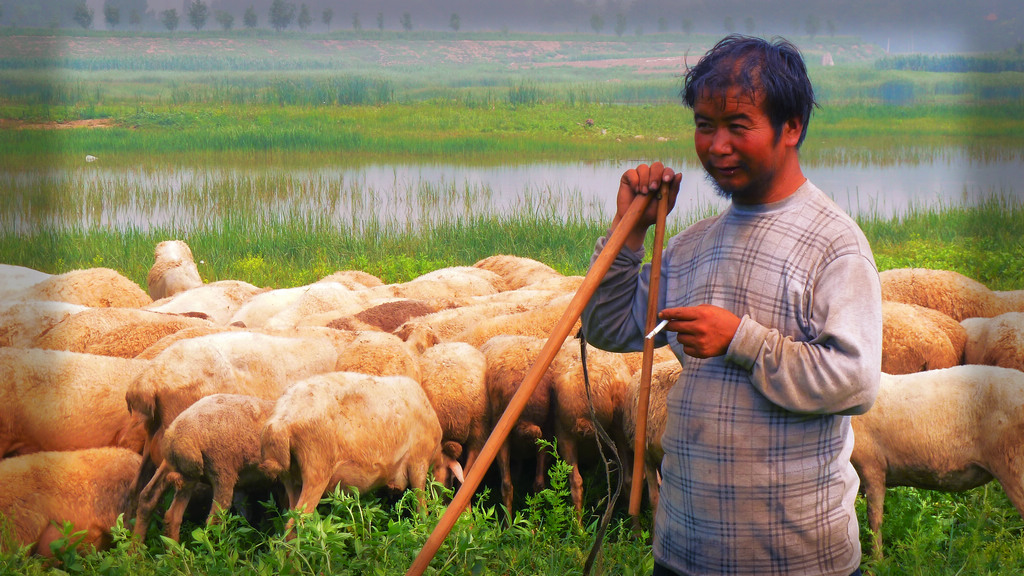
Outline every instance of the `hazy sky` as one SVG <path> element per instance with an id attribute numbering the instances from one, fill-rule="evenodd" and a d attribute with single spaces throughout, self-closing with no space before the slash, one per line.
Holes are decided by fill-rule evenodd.
<path id="1" fill-rule="evenodd" d="M 312 31 L 323 31 L 322 15 L 325 8 L 332 9 L 331 29 L 352 29 L 354 14 L 358 14 L 362 29 L 376 29 L 378 13 L 382 15 L 385 30 L 401 30 L 400 18 L 408 11 L 415 29 L 448 30 L 452 14 L 458 14 L 461 31 L 497 30 L 592 33 L 591 18 L 597 13 L 604 21 L 602 33 L 613 37 L 619 13 L 626 17 L 624 36 L 665 31 L 681 33 L 687 19 L 696 33 L 723 34 L 729 29 L 761 35 L 806 35 L 809 18 L 818 23 L 819 34 L 853 34 L 897 52 L 919 51 L 943 52 L 1011 49 L 1024 40 L 1024 0 L 446 0 L 286 0 L 298 6 L 308 5 L 313 21 Z M 156 15 L 164 9 L 176 8 L 181 16 L 190 0 L 86 0 L 96 13 L 93 29 L 105 29 L 102 7 L 105 1 L 147 6 L 146 25 L 157 28 Z M 236 28 L 241 26 L 242 13 L 251 5 L 257 13 L 261 27 L 266 27 L 271 0 L 202 0 L 210 7 L 209 30 L 217 27 L 213 12 L 223 10 L 234 15 Z M 6 20 L 20 7 L 28 12 L 47 2 L 72 3 L 76 0 L 0 0 Z M 188 22 L 182 17 L 182 29 Z"/>

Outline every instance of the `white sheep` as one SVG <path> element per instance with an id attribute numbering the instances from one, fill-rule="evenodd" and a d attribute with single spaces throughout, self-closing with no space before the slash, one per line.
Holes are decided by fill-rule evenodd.
<path id="1" fill-rule="evenodd" d="M 341 270 L 328 275 L 317 281 L 320 282 L 333 282 L 342 284 L 351 290 L 357 290 L 365 288 L 371 288 L 384 285 L 383 281 L 371 274 L 364 271 L 356 270 Z"/>
<path id="2" fill-rule="evenodd" d="M 964 364 L 984 364 L 1024 370 L 1024 312 L 1008 312 L 991 318 L 967 318 L 961 322 L 967 337 L 964 358 Z"/>
<path id="3" fill-rule="evenodd" d="M 237 310 L 248 300 L 266 290 L 243 281 L 231 280 L 221 280 L 193 288 L 154 302 L 144 308 L 152 311 L 177 314 L 184 314 L 207 318 L 216 324 L 227 325 Z"/>
<path id="4" fill-rule="evenodd" d="M 178 315 L 155 312 L 139 308 L 92 308 L 67 317 L 34 340 L 33 347 L 44 349 L 63 350 L 126 358 L 133 358 L 164 336 L 174 333 L 185 328 L 212 325 L 208 320 Z"/>
<path id="5" fill-rule="evenodd" d="M 140 456 L 131 450 L 116 448 L 96 448 L 74 451 L 47 451 L 0 460 L 0 534 L 10 534 L 15 546 L 30 546 L 30 553 L 52 556 L 50 543 L 63 537 L 62 530 L 65 522 L 71 523 L 73 532 L 86 531 L 80 544 L 99 549 L 109 548 L 111 541 L 111 530 L 127 506 L 128 486 L 139 466 Z M 16 550 L 4 549 L 4 539 L 0 539 L 0 552 L 10 553 Z"/>
<path id="6" fill-rule="evenodd" d="M 18 293 L 23 291 L 30 287 L 51 277 L 53 275 L 30 268 L 22 266 L 0 263 L 0 302 L 8 300 Z"/>
<path id="7" fill-rule="evenodd" d="M 61 274 L 51 276 L 10 296 L 10 300 L 41 300 L 58 301 L 90 307 L 132 307 L 137 308 L 151 304 L 152 300 L 140 286 L 113 269 L 99 267 L 71 271 Z"/>
<path id="8" fill-rule="evenodd" d="M 125 394 L 135 376 L 142 373 L 150 364 L 146 361 L 51 350 L 1 348 L 0 353 L 0 457 L 50 450 L 71 450 L 107 446 L 116 446 L 141 451 L 144 439 L 144 432 L 139 422 L 132 418 L 124 402 Z"/>
<path id="9" fill-rule="evenodd" d="M 355 314 L 376 303 L 380 299 L 375 295 L 369 294 L 366 289 L 354 289 L 337 282 L 324 281 L 308 285 L 291 303 L 269 317 L 263 324 L 263 328 L 280 330 L 298 326 L 311 317 L 326 313 L 341 315 Z"/>
<path id="10" fill-rule="evenodd" d="M 570 338 L 561 348 L 552 364 L 555 373 L 552 385 L 554 428 L 558 451 L 563 460 L 573 468 L 570 478 L 570 492 L 578 516 L 582 513 L 583 493 L 583 480 L 580 471 L 580 461 L 592 460 L 598 453 L 596 448 L 597 436 L 596 428 L 599 424 L 614 442 L 622 468 L 617 471 L 625 481 L 627 494 L 632 472 L 632 451 L 623 431 L 623 413 L 632 373 L 622 356 L 588 346 L 586 352 L 586 366 L 587 378 L 585 383 L 579 340 Z M 591 392 L 588 398 L 587 383 Z M 612 455 L 606 452 L 606 458 Z"/>
<path id="11" fill-rule="evenodd" d="M 369 291 L 381 296 L 429 300 L 434 299 L 455 299 L 494 294 L 506 290 L 505 280 L 496 273 L 479 268 L 463 266 L 454 266 L 435 270 L 403 283 L 390 284 L 368 289 Z"/>
<path id="12" fill-rule="evenodd" d="M 189 246 L 180 240 L 159 241 L 154 250 L 154 262 L 148 273 L 147 280 L 147 286 L 150 297 L 155 301 L 204 285 Z"/>
<path id="13" fill-rule="evenodd" d="M 903 375 L 883 374 L 877 399 L 869 412 L 851 418 L 855 440 L 851 460 L 859 475 L 866 499 L 869 525 L 874 534 L 873 553 L 881 557 L 881 525 L 886 487 L 903 486 L 957 492 L 983 485 L 996 478 L 1019 513 L 1024 515 L 1024 418 L 1024 372 L 1000 367 L 969 365 Z"/>
<path id="14" fill-rule="evenodd" d="M 24 348 L 33 346 L 33 342 L 40 336 L 57 324 L 72 315 L 90 309 L 85 306 L 54 301 L 27 300 L 20 302 L 10 302 L 0 305 L 0 346 L 6 346 Z"/>
<path id="15" fill-rule="evenodd" d="M 439 344 L 423 352 L 420 358 L 421 385 L 435 410 L 442 429 L 445 454 L 453 459 L 459 459 L 461 455 L 465 455 L 463 469 L 467 474 L 474 464 L 489 434 L 487 407 L 486 372 L 487 368 L 485 355 L 477 349 L 465 343 L 453 342 Z"/>
<path id="16" fill-rule="evenodd" d="M 408 320 L 393 331 L 412 347 L 421 352 L 438 343 L 454 341 L 457 335 L 468 330 L 486 319 L 505 314 L 524 311 L 528 309 L 519 303 L 476 301 L 476 303 L 445 309 Z"/>
<path id="17" fill-rule="evenodd" d="M 207 521 L 215 521 L 217 511 L 231 507 L 235 488 L 264 487 L 270 482 L 258 468 L 261 460 L 260 447 L 260 433 L 276 402 L 235 394 L 215 394 L 201 399 L 182 412 L 168 427 L 162 441 L 164 459 L 151 480 L 140 493 L 134 532 L 137 537 L 144 538 L 149 525 L 150 517 L 165 492 L 173 486 L 176 492 L 164 518 L 165 534 L 177 542 L 184 511 L 200 481 L 206 481 L 213 489 L 213 502 Z"/>
<path id="18" fill-rule="evenodd" d="M 279 399 L 261 434 L 262 471 L 282 482 L 288 495 L 290 509 L 310 513 L 325 494 L 336 487 L 356 490 L 361 495 L 385 486 L 395 490 L 424 489 L 431 466 L 437 479 L 443 482 L 448 469 L 461 476 L 459 465 L 445 457 L 441 449 L 442 431 L 435 412 L 421 386 L 410 378 L 398 376 L 379 377 L 349 372 L 332 372 L 294 383 Z M 289 521 L 286 531 L 290 534 L 293 523 Z"/>
<path id="19" fill-rule="evenodd" d="M 990 317 L 1011 311 L 1024 311 L 1024 290 L 1006 291 L 993 291 L 983 284 L 962 274 L 953 271 L 918 268 L 901 268 L 880 272 L 882 299 L 920 305 L 940 311 L 959 321 L 972 317 Z"/>
<path id="20" fill-rule="evenodd" d="M 157 356 L 167 348 L 179 341 L 227 332 L 250 332 L 246 329 L 234 326 L 224 326 L 208 323 L 207 325 L 203 325 L 184 328 L 175 332 L 162 337 L 137 354 L 134 358 L 151 360 Z"/>
<path id="21" fill-rule="evenodd" d="M 255 295 L 240 306 L 234 313 L 230 319 L 229 324 L 250 328 L 259 328 L 264 327 L 270 318 L 299 300 L 304 293 L 309 290 L 309 286 L 299 286 L 291 288 L 275 289 Z"/>
<path id="22" fill-rule="evenodd" d="M 961 364 L 967 337 L 964 327 L 951 317 L 940 311 L 913 304 L 889 301 L 882 301 L 883 328 L 882 335 L 882 371 L 889 374 L 904 374 L 926 370 L 946 368 Z"/>
<path id="23" fill-rule="evenodd" d="M 652 366 L 647 417 L 646 440 L 644 460 L 645 476 L 649 499 L 652 508 L 655 512 L 658 506 L 660 490 L 660 467 L 664 452 L 661 441 L 667 417 L 667 395 L 678 381 L 682 370 L 682 365 L 674 359 L 654 363 Z M 635 444 L 639 405 L 639 394 L 642 372 L 638 369 L 631 378 L 627 395 L 627 401 L 623 416 L 623 428 L 632 453 Z M 632 469 L 624 473 L 632 474 Z"/>

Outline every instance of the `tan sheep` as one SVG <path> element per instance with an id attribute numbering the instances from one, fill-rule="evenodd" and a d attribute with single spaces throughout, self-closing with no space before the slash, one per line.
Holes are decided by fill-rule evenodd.
<path id="1" fill-rule="evenodd" d="M 578 339 L 571 339 L 564 344 L 552 364 L 555 374 L 552 384 L 552 400 L 554 416 L 554 431 L 558 451 L 563 460 L 573 468 L 570 478 L 570 492 L 578 516 L 582 513 L 583 493 L 583 482 L 579 461 L 596 460 L 597 425 L 601 426 L 616 445 L 622 468 L 617 471 L 629 487 L 632 473 L 632 453 L 623 429 L 623 416 L 628 388 L 632 373 L 621 355 L 604 351 L 588 346 L 586 352 L 586 367 L 590 393 L 588 398 L 579 343 Z M 592 406 L 596 422 L 590 416 Z M 606 457 L 612 457 L 606 449 Z"/>
<path id="2" fill-rule="evenodd" d="M 305 292 L 309 290 L 309 286 L 299 286 L 297 287 L 271 290 L 255 295 L 240 306 L 231 317 L 229 324 L 249 328 L 262 328 L 275 315 L 299 300 Z"/>
<path id="3" fill-rule="evenodd" d="M 357 290 L 365 288 L 371 288 L 384 285 L 383 281 L 371 274 L 363 271 L 355 270 L 342 270 L 333 273 L 320 279 L 318 282 L 332 282 L 339 283 L 351 290 Z"/>
<path id="4" fill-rule="evenodd" d="M 171 314 L 160 313 L 138 308 L 92 308 L 66 318 L 32 342 L 34 347 L 43 349 L 64 350 L 132 359 L 161 338 L 185 328 L 212 325 L 208 320 Z"/>
<path id="5" fill-rule="evenodd" d="M 231 280 L 221 280 L 187 290 L 154 302 L 145 308 L 152 311 L 177 314 L 186 314 L 206 318 L 217 324 L 226 325 L 230 323 L 233 315 L 245 302 L 266 290 L 243 281 Z"/>
<path id="6" fill-rule="evenodd" d="M 263 325 L 264 328 L 277 330 L 292 328 L 301 324 L 309 318 L 330 312 L 338 316 L 355 314 L 378 302 L 380 298 L 364 289 L 355 290 L 337 282 L 318 282 L 309 285 L 294 301 L 267 319 Z"/>
<path id="7" fill-rule="evenodd" d="M 536 456 L 536 466 L 533 485 L 534 492 L 544 489 L 547 466 L 547 453 L 537 447 L 536 440 L 552 440 L 554 428 L 552 402 L 552 387 L 556 373 L 552 362 L 539 381 L 515 424 L 496 455 L 501 481 L 502 498 L 508 514 L 512 515 L 513 491 L 510 463 L 514 451 L 517 457 Z M 487 381 L 489 428 L 493 429 L 537 359 L 547 339 L 528 336 L 503 335 L 493 337 L 480 347 L 487 361 Z"/>
<path id="8" fill-rule="evenodd" d="M 14 542 L 0 541 L 0 552 L 11 553 L 21 546 L 30 546 L 30 553 L 52 556 L 50 543 L 63 537 L 62 530 L 65 522 L 71 522 L 73 532 L 86 531 L 80 545 L 103 550 L 111 545 L 111 528 L 116 524 L 118 516 L 125 511 L 128 497 L 128 486 L 139 466 L 140 456 L 131 450 L 116 448 L 96 448 L 66 452 L 40 452 L 0 461 L 0 523 L 0 534 L 10 534 Z"/>
<path id="9" fill-rule="evenodd" d="M 882 345 L 882 371 L 889 374 L 905 374 L 927 370 L 946 368 L 961 364 L 967 335 L 962 325 L 945 313 L 918 305 L 889 301 L 882 301 L 883 322 Z"/>
<path id="10" fill-rule="evenodd" d="M 90 307 L 123 307 L 136 308 L 152 304 L 152 299 L 139 286 L 116 271 L 108 268 L 91 268 L 72 271 L 52 276 L 13 295 L 11 300 L 43 300 L 58 301 Z"/>
<path id="11" fill-rule="evenodd" d="M 165 535 L 177 541 L 184 512 L 200 480 L 207 482 L 213 488 L 213 502 L 207 521 L 215 521 L 217 511 L 230 509 L 236 487 L 266 487 L 270 482 L 258 468 L 261 460 L 260 435 L 263 426 L 273 409 L 276 401 L 235 394 L 215 394 L 201 399 L 182 412 L 168 427 L 162 441 L 163 462 L 140 494 L 134 532 L 137 537 L 144 538 L 153 512 L 165 492 L 173 486 L 176 492 L 164 518 Z"/>
<path id="12" fill-rule="evenodd" d="M 29 300 L 15 303 L 8 303 L 0 308 L 0 347 L 5 346 L 22 348 L 31 347 L 36 339 L 57 324 L 72 315 L 90 309 L 84 306 L 62 302 L 50 301 Z"/>
<path id="13" fill-rule="evenodd" d="M 4 348 L 0 352 L 0 457 L 50 450 L 72 450 L 96 447 L 115 446 L 141 451 L 144 439 L 144 432 L 139 422 L 130 415 L 124 402 L 125 394 L 134 377 L 146 369 L 150 362 L 61 351 Z"/>
<path id="14" fill-rule="evenodd" d="M 201 278 L 190 248 L 186 243 L 180 240 L 159 241 L 154 250 L 154 262 L 148 273 L 147 280 L 148 293 L 154 301 L 173 296 L 178 293 L 204 285 Z"/>
<path id="15" fill-rule="evenodd" d="M 920 305 L 937 310 L 959 321 L 972 317 L 990 317 L 1011 311 L 1024 311 L 1024 290 L 1008 291 L 993 291 L 982 283 L 956 272 L 918 268 L 902 268 L 880 272 L 882 299 Z"/>
<path id="16" fill-rule="evenodd" d="M 0 302 L 7 301 L 16 295 L 32 286 L 50 278 L 51 274 L 35 270 L 27 267 L 0 263 Z"/>
<path id="17" fill-rule="evenodd" d="M 660 467 L 664 452 L 661 441 L 667 417 L 667 394 L 678 381 L 683 367 L 677 360 L 673 359 L 652 364 L 647 421 L 645 456 L 644 460 L 645 476 L 649 499 L 652 508 L 655 512 L 658 506 L 660 490 Z M 623 428 L 632 453 L 635 446 L 641 376 L 641 370 L 636 370 L 630 381 L 626 407 L 623 416 Z"/>
<path id="18" fill-rule="evenodd" d="M 537 337 L 546 339 L 561 319 L 574 295 L 566 294 L 553 299 L 547 304 L 533 309 L 486 319 L 480 322 L 454 337 L 454 341 L 463 341 L 475 346 L 480 347 L 491 338 L 500 335 L 520 335 Z M 575 334 L 580 329 L 580 323 L 578 319 L 569 333 Z"/>
<path id="19" fill-rule="evenodd" d="M 389 284 L 367 289 L 367 293 L 376 299 L 393 298 L 400 298 L 426 300 L 461 301 L 477 296 L 492 295 L 503 291 L 505 287 L 504 278 L 492 272 L 474 267 L 458 266 L 438 269 L 402 283 Z"/>
<path id="20" fill-rule="evenodd" d="M 467 474 L 474 464 L 489 434 L 487 407 L 486 372 L 486 359 L 483 353 L 468 344 L 455 342 L 439 344 L 425 351 L 420 357 L 421 385 L 435 410 L 442 429 L 445 454 L 453 459 L 459 459 L 461 455 L 465 455 L 463 469 Z"/>
<path id="21" fill-rule="evenodd" d="M 561 277 L 562 275 L 551 267 L 536 260 L 524 257 L 500 254 L 487 257 L 476 262 L 472 266 L 493 272 L 504 278 L 507 290 L 516 290 L 543 280 Z"/>
<path id="22" fill-rule="evenodd" d="M 149 366 L 132 381 L 123 397 L 130 411 L 143 421 L 147 433 L 143 449 L 144 463 L 132 488 L 135 495 L 148 483 L 154 470 L 162 461 L 161 440 L 167 428 L 179 414 L 201 398 L 217 393 L 243 394 L 269 400 L 277 399 L 289 384 L 310 376 L 334 370 L 338 360 L 338 352 L 331 340 L 324 337 L 285 337 L 239 331 L 220 333 L 177 341 L 151 360 Z"/>
<path id="23" fill-rule="evenodd" d="M 1012 368 L 1024 371 L 1024 312 L 1008 312 L 991 318 L 968 318 L 961 322 L 967 336 L 964 358 L 964 364 L 981 364 Z"/>
<path id="24" fill-rule="evenodd" d="M 405 298 L 383 302 L 370 307 L 355 314 L 335 318 L 326 324 L 327 327 L 348 330 L 376 330 L 386 332 L 392 332 L 410 319 L 421 317 L 438 311 L 440 307 L 438 302 Z"/>
<path id="25" fill-rule="evenodd" d="M 456 336 L 489 318 L 515 312 L 521 312 L 528 309 L 518 303 L 492 302 L 485 302 L 444 309 L 433 313 L 410 319 L 393 331 L 414 349 L 421 352 L 438 343 L 454 341 Z"/>
<path id="26" fill-rule="evenodd" d="M 324 495 L 336 487 L 355 490 L 362 494 L 384 487 L 399 490 L 425 488 L 429 469 L 433 467 L 435 475 L 441 481 L 450 467 L 456 474 L 462 474 L 457 464 L 444 457 L 441 448 L 442 431 L 435 412 L 420 385 L 410 378 L 397 376 L 383 377 L 347 372 L 332 372 L 294 383 L 279 399 L 261 434 L 262 470 L 283 483 L 289 499 L 289 507 L 300 512 L 311 512 Z M 293 523 L 289 521 L 286 531 L 290 534 Z"/>
<path id="27" fill-rule="evenodd" d="M 223 326 L 210 323 L 208 325 L 188 327 L 162 337 L 140 352 L 134 357 L 137 359 L 153 359 L 166 349 L 176 342 L 193 338 L 228 332 L 249 332 L 246 329 L 232 326 Z"/>
<path id="28" fill-rule="evenodd" d="M 877 399 L 869 412 L 851 418 L 855 440 L 851 460 L 859 475 L 866 499 L 869 525 L 874 534 L 873 553 L 877 558 L 882 556 L 881 525 L 886 487 L 903 486 L 957 492 L 983 485 L 996 478 L 1019 513 L 1024 515 L 1024 419 L 1024 371 L 998 367 L 970 365 L 903 375 L 883 374 Z"/>

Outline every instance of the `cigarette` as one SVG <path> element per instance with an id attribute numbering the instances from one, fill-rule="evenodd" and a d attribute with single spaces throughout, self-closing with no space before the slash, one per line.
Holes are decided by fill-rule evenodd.
<path id="1" fill-rule="evenodd" d="M 655 335 L 656 335 L 665 329 L 670 320 L 664 319 L 656 325 L 654 329 L 645 336 L 645 339 L 653 339 Z"/>

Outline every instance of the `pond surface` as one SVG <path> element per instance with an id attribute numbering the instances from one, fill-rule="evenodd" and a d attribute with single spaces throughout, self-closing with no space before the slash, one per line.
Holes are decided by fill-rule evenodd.
<path id="1" fill-rule="evenodd" d="M 368 225 L 401 226 L 457 222 L 470 214 L 502 215 L 532 213 L 551 220 L 578 218 L 609 219 L 614 212 L 614 197 L 620 175 L 637 162 L 553 163 L 485 167 L 450 164 L 372 164 L 356 166 L 320 166 L 296 168 L 256 165 L 249 167 L 191 166 L 109 167 L 97 162 L 69 169 L 43 172 L 0 173 L 0 188 L 6 191 L 0 202 L 0 225 L 19 234 L 40 227 L 167 228 L 184 232 L 216 225 L 228 218 L 259 226 L 295 221 L 360 229 Z M 804 167 L 804 174 L 853 216 L 893 217 L 911 210 L 975 204 L 991 197 L 1019 199 L 1024 191 L 1024 158 L 1020 154 L 976 160 L 962 150 L 946 150 L 923 161 L 892 165 L 858 163 Z M 723 208 L 727 202 L 716 195 L 698 164 L 668 163 L 684 173 L 681 193 L 671 219 L 684 224 Z"/>

